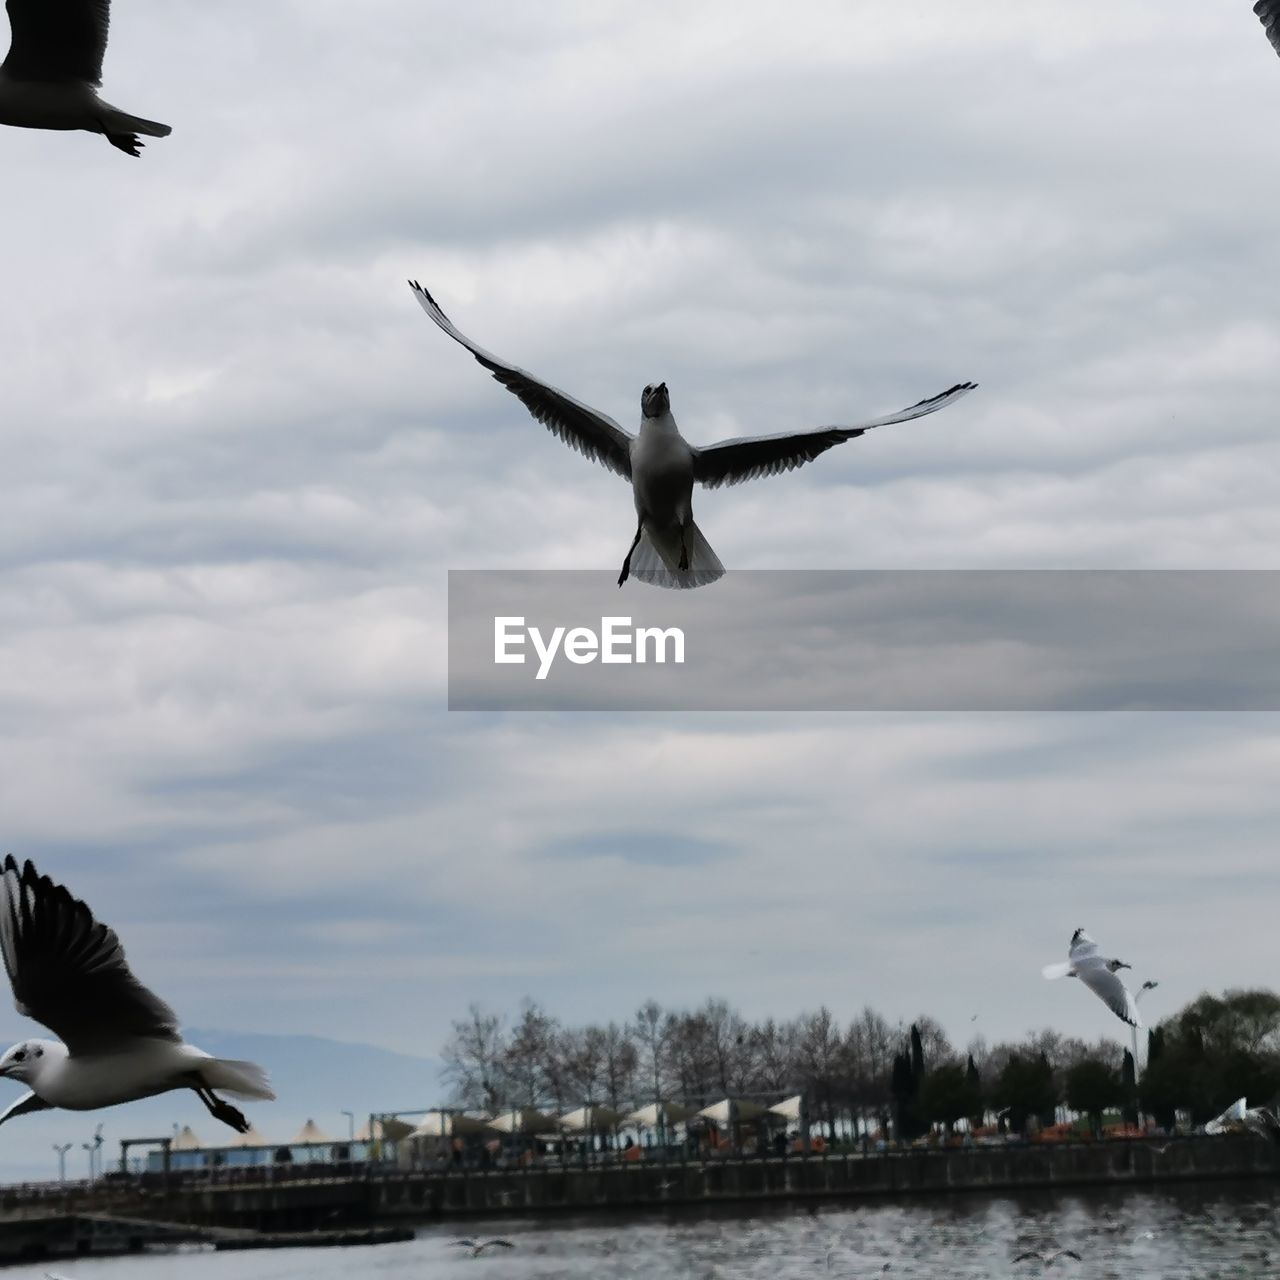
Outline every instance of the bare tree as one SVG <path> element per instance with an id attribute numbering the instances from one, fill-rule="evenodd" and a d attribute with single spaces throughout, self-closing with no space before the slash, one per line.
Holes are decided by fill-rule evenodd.
<path id="1" fill-rule="evenodd" d="M 486 1013 L 478 1004 L 472 1003 L 466 1018 L 452 1022 L 452 1035 L 442 1051 L 443 1077 L 452 1087 L 454 1100 L 463 1107 L 496 1110 L 502 1105 L 501 1065 L 505 1050 L 505 1037 L 500 1016 Z"/>
<path id="2" fill-rule="evenodd" d="M 557 1077 L 555 1047 L 559 1034 L 558 1024 L 532 1000 L 527 998 L 522 1002 L 521 1015 L 514 1027 L 502 1056 L 502 1068 L 511 1100 L 520 1107 L 539 1107 L 547 1098 L 558 1103 L 563 1100 L 564 1083 Z"/>
<path id="3" fill-rule="evenodd" d="M 602 1076 L 605 1101 L 615 1110 L 622 1111 L 623 1099 L 634 1098 L 639 1058 L 637 1047 L 627 1028 L 618 1026 L 616 1022 L 610 1022 L 603 1032 L 601 1047 L 603 1057 L 602 1066 Z"/>
<path id="4" fill-rule="evenodd" d="M 639 1055 L 638 1070 L 643 1075 L 646 1088 L 651 1088 L 651 1101 L 657 1101 L 662 1098 L 669 1051 L 670 1020 L 656 1001 L 649 999 L 637 1011 L 633 1032 Z"/>

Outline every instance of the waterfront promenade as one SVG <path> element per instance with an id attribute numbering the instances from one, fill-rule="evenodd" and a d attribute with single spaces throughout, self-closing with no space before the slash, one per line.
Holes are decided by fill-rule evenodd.
<path id="1" fill-rule="evenodd" d="M 208 1170 L 160 1175 L 117 1175 L 92 1186 L 50 1184 L 7 1187 L 0 1194 L 0 1218 L 98 1212 L 176 1223 L 270 1231 L 307 1231 L 322 1228 L 505 1215 L 645 1211 L 752 1202 L 852 1201 L 950 1194 L 1280 1177 L 1280 1148 L 1249 1135 L 907 1150 L 873 1154 L 845 1153 L 576 1165 L 551 1164 L 488 1170 L 448 1167 L 411 1171 L 373 1165 L 320 1165 Z"/>

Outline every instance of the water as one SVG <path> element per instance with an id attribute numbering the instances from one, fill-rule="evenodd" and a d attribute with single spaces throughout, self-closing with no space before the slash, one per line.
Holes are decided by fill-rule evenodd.
<path id="1" fill-rule="evenodd" d="M 1010 1261 L 1022 1248 L 1072 1248 L 1083 1261 L 1059 1260 L 1047 1275 L 1121 1280 L 1260 1276 L 1280 1263 L 1280 1185 L 1251 1183 L 1154 1191 L 943 1199 L 904 1205 L 789 1207 L 764 1211 L 613 1219 L 504 1219 L 463 1227 L 424 1226 L 413 1242 L 372 1247 L 227 1253 L 185 1252 L 106 1260 L 78 1260 L 5 1269 L 2 1280 L 36 1280 L 48 1271 L 77 1280 L 233 1280 L 311 1280 L 419 1276 L 442 1280 L 643 1277 L 737 1278 L 864 1277 L 883 1274 L 917 1278 L 1027 1276 L 1047 1274 L 1040 1264 Z M 518 1246 L 474 1259 L 450 1243 L 473 1227 L 483 1236 L 506 1235 Z"/>

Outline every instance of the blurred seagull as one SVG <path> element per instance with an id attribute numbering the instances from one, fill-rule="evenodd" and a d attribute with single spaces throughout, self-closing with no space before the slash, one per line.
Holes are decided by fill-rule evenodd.
<path id="1" fill-rule="evenodd" d="M 486 1240 L 478 1240 L 470 1238 L 465 1238 L 453 1242 L 456 1246 L 468 1248 L 470 1257 L 478 1257 L 488 1250 L 498 1248 L 512 1249 L 516 1246 L 509 1240 L 502 1238 L 494 1238 Z"/>
<path id="2" fill-rule="evenodd" d="M 171 132 L 170 126 L 127 114 L 102 100 L 97 94 L 108 35 L 110 0 L 6 0 L 12 36 L 8 55 L 0 70 L 0 124 L 52 130 L 82 130 L 104 134 L 112 145 L 136 158 L 143 146 L 137 134 L 163 138 Z"/>
<path id="3" fill-rule="evenodd" d="M 543 424 L 572 448 L 631 482 L 638 521 L 635 536 L 622 566 L 619 587 L 630 575 L 656 586 L 691 589 L 721 578 L 725 569 L 692 518 L 693 483 L 714 488 L 795 469 L 829 449 L 876 427 L 911 420 L 938 411 L 976 388 L 968 381 L 898 412 L 850 426 L 826 426 L 803 432 L 731 439 L 702 447 L 690 445 L 682 436 L 671 413 L 669 392 L 665 383 L 646 385 L 641 396 L 642 419 L 638 435 L 632 435 L 614 420 L 478 346 L 457 329 L 422 285 L 409 281 L 419 303 L 437 325 L 465 348 Z"/>
<path id="4" fill-rule="evenodd" d="M 115 931 L 95 920 L 88 906 L 35 869 L 29 860 L 20 868 L 11 854 L 0 869 L 0 947 L 19 1013 L 48 1025 L 64 1042 L 31 1038 L 10 1048 L 0 1059 L 0 1075 L 28 1084 L 32 1090 L 0 1114 L 0 1124 L 16 1116 L 46 1109 L 92 1110 L 179 1089 L 192 1088 L 214 1117 L 243 1133 L 251 1127 L 241 1112 L 213 1093 L 215 1087 L 241 1098 L 274 1099 L 264 1070 L 251 1062 L 217 1059 L 181 1040 L 176 1013 L 132 975 Z"/>
<path id="5" fill-rule="evenodd" d="M 1051 1267 L 1057 1259 L 1066 1257 L 1078 1261 L 1082 1260 L 1081 1255 L 1072 1250 L 1065 1249 L 1050 1253 L 1044 1253 L 1034 1250 L 1026 1251 L 1013 1258 L 1014 1263 L 1033 1259 L 1042 1263 L 1045 1269 Z"/>
<path id="6" fill-rule="evenodd" d="M 1220 1115 L 1205 1123 L 1204 1130 L 1206 1134 L 1220 1134 L 1238 1125 L 1280 1146 L 1280 1118 L 1268 1107 L 1248 1108 L 1245 1097 L 1241 1097 Z"/>
<path id="7" fill-rule="evenodd" d="M 1267 36 L 1276 52 L 1280 55 L 1280 0 L 1259 0 L 1254 6 L 1254 11 L 1261 21 Z"/>
<path id="8" fill-rule="evenodd" d="M 1119 959 L 1106 959 L 1099 954 L 1098 944 L 1082 929 L 1077 929 L 1071 939 L 1068 962 L 1046 965 L 1041 971 L 1046 979 L 1055 979 L 1068 976 L 1077 977 L 1099 996 L 1119 1018 L 1139 1029 L 1143 1026 L 1134 998 L 1117 974 L 1117 970 L 1132 967 Z"/>

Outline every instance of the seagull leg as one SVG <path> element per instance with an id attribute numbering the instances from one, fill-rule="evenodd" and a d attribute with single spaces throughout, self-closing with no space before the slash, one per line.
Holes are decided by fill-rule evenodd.
<path id="1" fill-rule="evenodd" d="M 243 1113 L 226 1101 L 217 1097 L 210 1089 L 201 1082 L 190 1086 L 214 1117 L 225 1123 L 240 1133 L 247 1133 L 251 1126 Z"/>
<path id="2" fill-rule="evenodd" d="M 630 566 L 632 555 L 641 538 L 643 529 L 643 517 L 641 516 L 638 522 L 636 534 L 625 558 L 617 585 L 621 587 L 630 574 Z"/>

